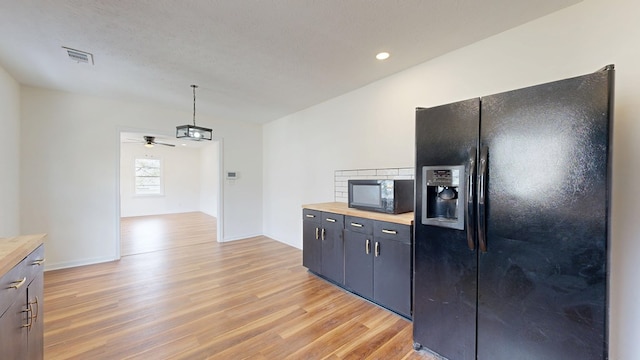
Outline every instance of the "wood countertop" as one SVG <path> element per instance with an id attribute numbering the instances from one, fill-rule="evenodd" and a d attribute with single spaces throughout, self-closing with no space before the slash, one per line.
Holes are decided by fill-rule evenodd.
<path id="1" fill-rule="evenodd" d="M 0 276 L 4 275 L 34 250 L 43 244 L 46 234 L 37 234 L 35 235 L 28 235 L 5 238 L 0 238 Z"/>
<path id="2" fill-rule="evenodd" d="M 414 215 L 413 211 L 401 214 L 390 214 L 359 210 L 348 207 L 347 203 L 337 202 L 329 202 L 327 203 L 308 204 L 302 206 L 302 208 L 314 210 L 334 213 L 353 216 L 370 219 L 395 223 L 407 225 L 413 225 Z"/>

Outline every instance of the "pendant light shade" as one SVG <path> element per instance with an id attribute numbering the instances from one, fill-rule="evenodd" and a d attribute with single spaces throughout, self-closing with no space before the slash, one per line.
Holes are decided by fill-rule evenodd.
<path id="1" fill-rule="evenodd" d="M 212 140 L 212 129 L 196 126 L 195 116 L 196 110 L 196 98 L 195 89 L 199 86 L 195 85 L 190 85 L 193 89 L 193 125 L 181 125 L 176 127 L 176 138 L 184 138 L 198 141 L 203 140 Z"/>
<path id="2" fill-rule="evenodd" d="M 193 125 L 182 125 L 176 127 L 176 138 L 186 138 L 194 140 L 212 140 L 212 129 L 197 126 Z"/>

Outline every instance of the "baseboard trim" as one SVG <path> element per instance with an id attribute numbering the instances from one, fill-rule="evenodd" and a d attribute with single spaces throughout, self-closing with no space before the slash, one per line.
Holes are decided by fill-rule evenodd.
<path id="1" fill-rule="evenodd" d="M 264 236 L 264 235 L 260 233 L 255 233 L 257 234 L 248 234 L 239 236 L 229 237 L 224 237 L 222 241 L 220 242 L 225 242 L 238 240 L 242 240 L 246 239 L 260 236 Z"/>
<path id="2" fill-rule="evenodd" d="M 120 260 L 113 257 L 99 257 L 101 258 L 85 259 L 51 264 L 49 263 L 45 263 L 45 267 L 44 271 L 48 271 L 64 269 L 96 264 L 115 261 Z"/>
<path id="3" fill-rule="evenodd" d="M 272 239 L 279 242 L 295 248 L 302 250 L 301 242 L 299 245 L 298 244 L 294 244 L 284 241 L 278 239 L 278 237 L 270 235 L 271 234 L 264 234 L 264 236 Z"/>

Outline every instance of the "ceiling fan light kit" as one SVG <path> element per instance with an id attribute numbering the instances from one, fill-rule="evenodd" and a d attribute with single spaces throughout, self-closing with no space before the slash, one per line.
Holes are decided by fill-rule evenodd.
<path id="1" fill-rule="evenodd" d="M 196 126 L 195 116 L 196 110 L 196 98 L 195 89 L 199 86 L 195 85 L 190 85 L 193 89 L 193 125 L 181 125 L 176 127 L 176 138 L 184 138 L 197 141 L 204 140 L 212 140 L 212 129 Z"/>

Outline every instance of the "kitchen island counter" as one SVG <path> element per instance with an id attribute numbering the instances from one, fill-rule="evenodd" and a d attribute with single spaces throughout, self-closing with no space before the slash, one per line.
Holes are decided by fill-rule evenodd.
<path id="1" fill-rule="evenodd" d="M 27 235 L 5 238 L 0 238 L 0 276 L 5 274 L 37 248 L 43 244 L 46 234 L 36 234 L 34 235 Z"/>

